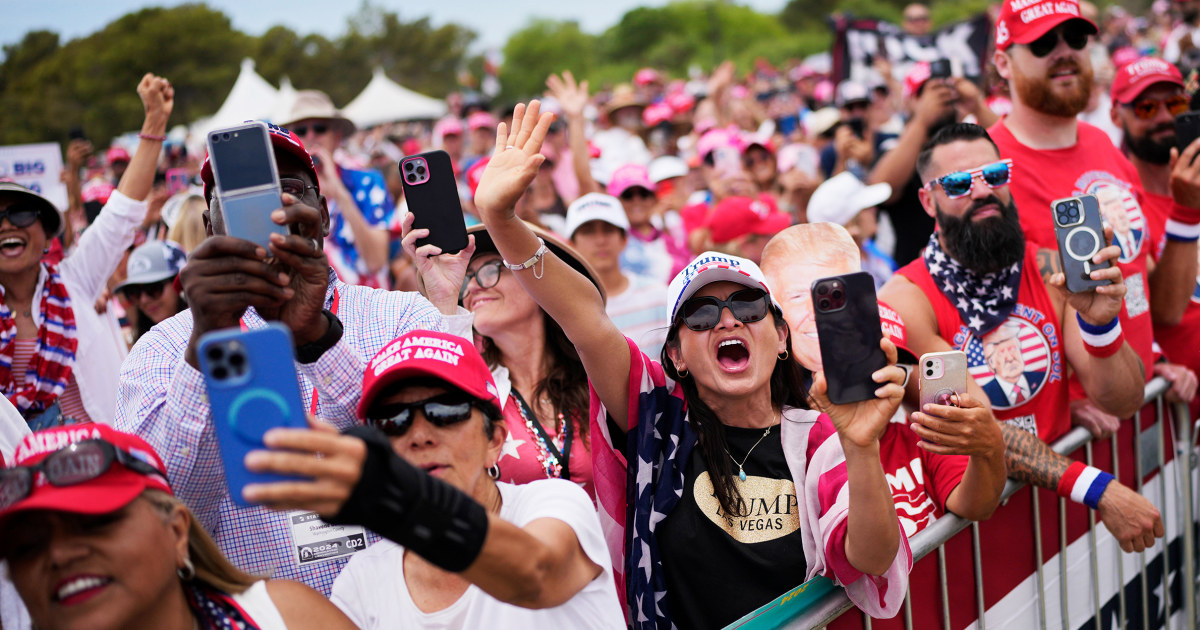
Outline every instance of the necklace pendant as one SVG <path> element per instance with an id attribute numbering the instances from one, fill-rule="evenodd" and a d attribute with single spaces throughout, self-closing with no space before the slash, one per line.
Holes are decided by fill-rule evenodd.
<path id="1" fill-rule="evenodd" d="M 738 475 L 740 481 L 745 482 L 747 478 L 743 468 L 739 466 L 739 471 Z"/>

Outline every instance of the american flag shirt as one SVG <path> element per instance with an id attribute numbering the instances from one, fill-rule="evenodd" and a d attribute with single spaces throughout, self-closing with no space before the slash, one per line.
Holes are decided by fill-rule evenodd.
<path id="1" fill-rule="evenodd" d="M 333 581 L 349 557 L 297 566 L 288 514 L 259 507 L 241 509 L 230 500 L 203 376 L 183 359 L 194 324 L 190 308 L 162 322 L 141 337 L 122 366 L 115 428 L 141 436 L 154 446 L 167 466 L 171 486 L 235 565 L 252 574 L 299 580 L 329 595 Z M 413 292 L 395 292 L 348 285 L 338 280 L 331 269 L 325 307 L 332 308 L 335 288 L 339 296 L 337 315 L 345 330 L 340 341 L 310 365 L 296 363 L 306 410 L 315 392 L 318 397 L 317 417 L 343 430 L 359 422 L 356 414 L 366 362 L 387 343 L 413 329 L 448 330 L 461 335 L 470 328 L 470 314 L 444 317 L 423 297 Z M 249 329 L 265 326 L 265 321 L 251 307 L 241 319 Z"/>
<path id="2" fill-rule="evenodd" d="M 675 628 L 656 536 L 657 526 L 670 514 L 682 496 L 688 459 L 698 437 L 688 420 L 682 389 L 666 376 L 660 364 L 643 354 L 633 341 L 628 341 L 631 358 L 629 380 L 629 432 L 615 441 L 609 429 L 606 410 L 593 389 L 591 393 L 591 428 L 593 439 L 593 467 L 602 528 L 612 556 L 618 590 L 631 615 L 633 628 Z M 845 458 L 829 417 L 814 411 L 786 408 L 781 425 L 781 439 L 795 486 L 800 510 L 800 524 L 809 578 L 824 575 L 845 586 L 852 602 L 874 617 L 891 617 L 900 609 L 913 559 L 905 535 L 890 568 L 879 578 L 856 571 L 846 558 L 844 543 L 849 503 Z"/>
<path id="3" fill-rule="evenodd" d="M 967 356 L 968 372 L 989 398 L 995 417 L 1029 431 L 1048 443 L 1070 430 L 1067 382 L 1064 378 L 1064 349 L 1059 316 L 1049 293 L 1036 269 L 1037 245 L 1027 244 L 1016 300 L 1006 318 L 983 335 L 971 329 L 950 297 L 940 291 L 927 266 L 926 259 L 917 259 L 898 271 L 924 292 L 933 308 L 940 336 Z"/>

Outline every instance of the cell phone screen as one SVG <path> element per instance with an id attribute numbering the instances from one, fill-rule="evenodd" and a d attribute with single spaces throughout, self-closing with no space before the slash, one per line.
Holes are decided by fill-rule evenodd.
<path id="1" fill-rule="evenodd" d="M 268 143 L 261 128 L 248 128 L 222 135 L 228 135 L 229 139 L 222 138 L 212 144 L 212 161 L 222 190 L 226 192 L 249 188 L 274 184 L 271 162 L 273 156 L 268 154 Z"/>

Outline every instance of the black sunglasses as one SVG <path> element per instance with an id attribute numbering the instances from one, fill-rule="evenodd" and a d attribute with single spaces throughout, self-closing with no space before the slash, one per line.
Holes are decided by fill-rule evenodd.
<path id="1" fill-rule="evenodd" d="M 459 297 L 460 301 L 465 298 L 469 288 L 469 284 L 473 277 L 478 286 L 482 289 L 487 289 L 495 286 L 498 282 L 503 266 L 502 260 L 494 260 L 479 266 L 476 270 L 467 272 L 464 277 Z"/>
<path id="2" fill-rule="evenodd" d="M 377 427 L 388 437 L 402 437 L 413 424 L 415 410 L 420 410 L 428 422 L 437 427 L 444 427 L 460 423 L 470 418 L 472 407 L 478 404 L 476 400 L 461 393 L 452 392 L 438 395 L 428 399 L 414 402 L 389 404 L 370 411 L 366 420 L 369 425 Z"/>
<path id="3" fill-rule="evenodd" d="M 694 297 L 685 302 L 679 312 L 680 319 L 692 331 L 704 331 L 716 327 L 720 321 L 723 310 L 727 307 L 736 319 L 744 324 L 754 323 L 763 320 L 769 311 L 770 304 L 768 295 L 764 291 L 757 289 L 745 289 L 734 292 L 727 299 L 720 299 L 713 296 Z"/>
<path id="4" fill-rule="evenodd" d="M 1058 45 L 1059 40 L 1058 29 L 1053 29 L 1026 45 L 1035 57 L 1043 58 L 1049 55 Z M 1067 27 L 1062 29 L 1062 38 L 1070 48 L 1077 51 L 1082 49 L 1088 44 L 1089 33 L 1081 27 Z"/>
<path id="5" fill-rule="evenodd" d="M 310 128 L 317 135 L 324 135 L 329 129 L 329 125 L 322 123 L 316 123 L 311 125 L 301 125 L 293 126 L 291 129 L 297 136 L 302 138 L 306 136 Z"/>
<path id="6" fill-rule="evenodd" d="M 144 475 L 162 476 L 162 472 L 152 465 L 101 439 L 92 439 L 74 443 L 50 454 L 35 466 L 21 466 L 0 470 L 0 510 L 6 509 L 30 495 L 34 485 L 35 475 L 40 472 L 49 484 L 60 487 L 79 485 L 98 478 L 107 472 L 115 462 L 134 472 Z"/>
<path id="7" fill-rule="evenodd" d="M 121 291 L 130 302 L 137 302 L 144 293 L 150 300 L 158 299 L 162 294 L 167 282 L 174 280 L 171 278 L 152 283 L 129 285 L 122 288 Z"/>
<path id="8" fill-rule="evenodd" d="M 650 199 L 654 198 L 654 193 L 639 186 L 629 188 L 622 192 L 619 198 L 625 201 L 631 201 L 635 199 Z"/>
<path id="9" fill-rule="evenodd" d="M 26 205 L 12 204 L 0 214 L 0 222 L 6 218 L 14 227 L 23 228 L 28 227 L 37 221 L 40 216 L 40 210 L 36 207 Z"/>

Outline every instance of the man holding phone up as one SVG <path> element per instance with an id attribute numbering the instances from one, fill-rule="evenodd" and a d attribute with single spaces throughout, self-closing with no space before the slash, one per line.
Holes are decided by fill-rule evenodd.
<path id="1" fill-rule="evenodd" d="M 1184 89 L 1183 77 L 1176 67 L 1160 59 L 1147 57 L 1123 66 L 1114 78 L 1112 90 L 1113 105 L 1110 111 L 1113 123 L 1123 130 L 1126 153 L 1139 175 L 1144 191 L 1146 221 L 1152 233 L 1166 238 L 1149 243 L 1149 253 L 1154 264 L 1164 259 L 1196 260 L 1200 223 L 1190 224 L 1172 217 L 1188 214 L 1186 205 L 1197 205 L 1193 200 L 1177 210 L 1174 194 L 1177 188 L 1185 199 L 1188 193 L 1181 173 L 1174 172 L 1183 160 L 1177 156 L 1194 138 L 1177 138 L 1175 119 L 1187 110 L 1189 99 Z M 1161 287 L 1156 284 L 1152 307 L 1164 303 L 1176 303 L 1176 297 L 1164 297 L 1162 291 L 1181 292 L 1187 303 L 1185 310 L 1176 318 L 1172 312 L 1154 318 L 1154 336 L 1170 360 L 1183 364 L 1160 362 L 1154 364 L 1152 372 L 1174 382 L 1166 397 L 1173 402 L 1194 400 L 1197 382 L 1195 372 L 1200 370 L 1200 335 L 1195 334 L 1200 327 L 1200 277 L 1195 285 L 1185 280 L 1197 276 L 1195 268 L 1178 270 L 1179 277 Z"/>
<path id="2" fill-rule="evenodd" d="M 1113 282 L 1083 293 L 1066 293 L 1064 275 L 1058 271 L 1047 281 L 1037 274 L 1038 247 L 1024 239 L 1008 184 L 1010 168 L 982 127 L 961 122 L 938 132 L 921 153 L 916 164 L 925 184 L 920 193 L 921 203 L 938 225 L 921 258 L 904 267 L 884 287 L 879 296 L 896 310 L 906 325 L 908 347 L 915 355 L 959 349 L 968 355 L 968 393 L 978 401 L 990 400 L 984 388 L 1013 367 L 1021 372 L 1043 372 L 1042 378 L 1024 379 L 1027 388 L 1015 388 L 1011 399 L 991 400 L 994 415 L 1002 424 L 1009 477 L 1077 498 L 1094 509 L 1125 550 L 1143 550 L 1164 533 L 1160 515 L 1150 502 L 1107 474 L 1055 453 L 1045 443 L 1067 432 L 1068 400 L 1067 367 L 1074 369 L 1086 391 L 1102 410 L 1125 418 L 1141 407 L 1143 383 L 1140 361 L 1121 333 L 1116 320 L 1126 289 L 1116 266 L 1091 272 L 1092 279 Z M 1016 330 L 1012 356 L 1001 361 L 986 345 L 1004 328 Z M 1097 263 L 1117 258 L 1120 249 L 1110 244 L 1094 256 Z M 945 431 L 944 422 L 925 416 L 916 420 L 938 432 Z"/>
<path id="3" fill-rule="evenodd" d="M 271 234 L 269 252 L 249 241 L 227 235 L 210 163 L 206 160 L 201 173 L 209 206 L 203 217 L 209 237 L 193 251 L 180 277 L 191 308 L 157 325 L 139 340 L 123 366 L 115 427 L 140 435 L 162 452 L 174 488 L 237 567 L 253 573 L 300 580 L 327 594 L 348 555 L 323 562 L 302 558 L 298 548 L 302 538 L 296 516 L 234 505 L 229 496 L 203 377 L 197 368 L 196 346 L 202 334 L 222 328 L 260 328 L 269 320 L 284 322 L 292 332 L 304 403 L 316 416 L 342 429 L 355 425 L 364 364 L 389 341 L 414 329 L 444 330 L 469 338 L 470 315 L 457 316 L 457 295 L 430 295 L 438 308 L 417 293 L 395 292 L 349 285 L 339 280 L 324 256 L 321 239 L 330 231 L 327 200 L 320 192 L 315 164 L 296 135 L 287 130 L 267 125 L 283 192 L 280 208 L 270 216 L 276 224 L 289 226 L 289 235 Z M 466 266 L 474 247 L 430 264 Z"/>
<path id="4" fill-rule="evenodd" d="M 1093 194 L 1110 213 L 1125 210 L 1130 228 L 1122 237 L 1123 250 L 1116 262 L 1122 273 L 1126 290 L 1119 323 L 1146 368 L 1146 377 L 1153 377 L 1153 322 L 1178 321 L 1187 305 L 1189 294 L 1178 289 L 1197 275 L 1195 245 L 1169 243 L 1158 260 L 1153 262 L 1149 252 L 1160 236 L 1148 228 L 1145 212 L 1147 203 L 1138 173 L 1102 130 L 1076 119 L 1085 108 L 1092 92 L 1093 75 L 1088 46 L 1097 26 L 1080 14 L 1077 0 L 1045 0 L 1032 4 L 1026 0 L 1005 0 L 996 23 L 996 49 L 994 60 L 998 73 L 1011 83 L 1013 111 L 988 130 L 1004 158 L 1012 158 L 1020 168 L 1011 190 L 1020 212 L 1020 222 L 1028 240 L 1053 252 L 1058 248 L 1051 213 L 1047 211 L 1053 200 L 1081 194 Z M 1192 231 L 1200 229 L 1200 170 L 1188 168 L 1190 161 L 1180 160 L 1170 219 Z M 1086 400 L 1083 388 L 1072 382 L 1072 419 L 1100 436 L 1118 428 L 1118 419 Z M 1039 260 L 1044 275 L 1050 275 L 1052 254 Z"/>

